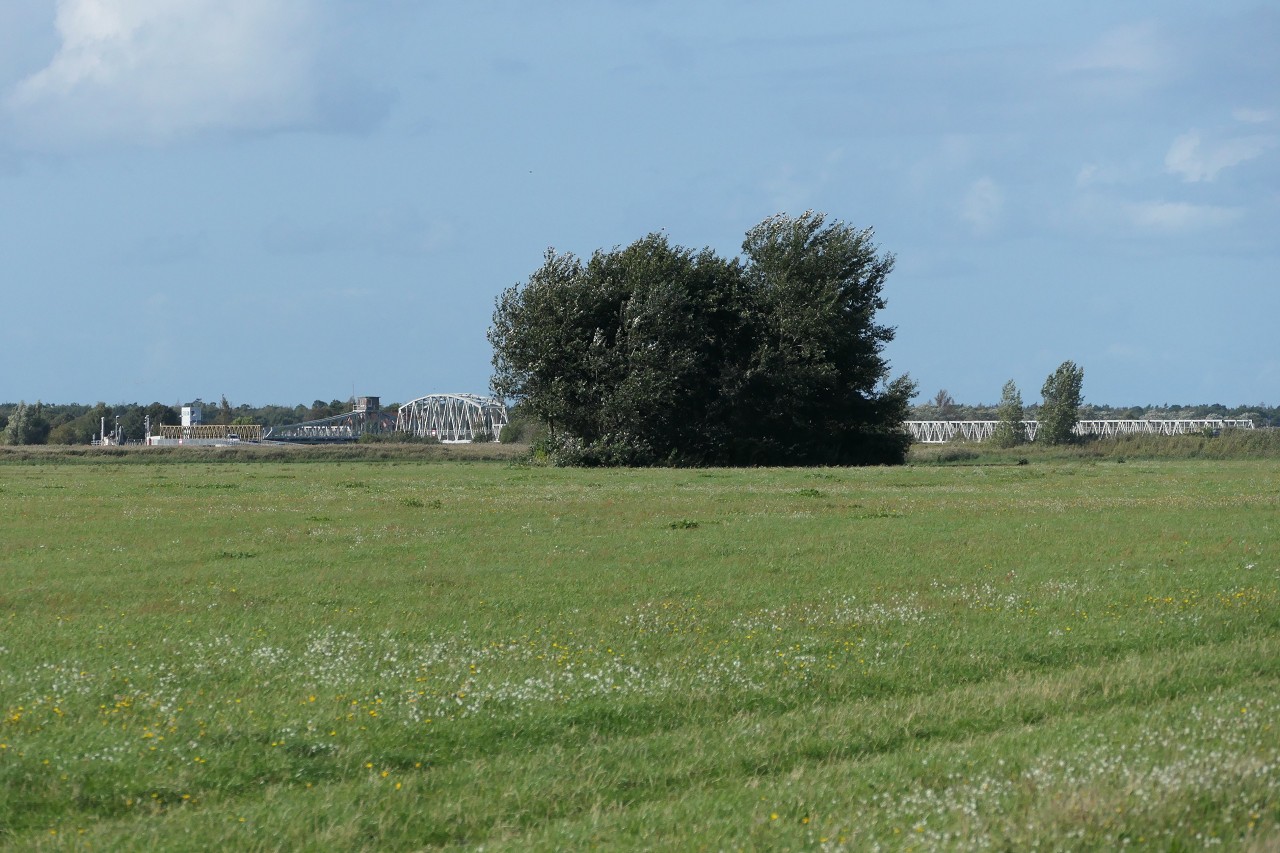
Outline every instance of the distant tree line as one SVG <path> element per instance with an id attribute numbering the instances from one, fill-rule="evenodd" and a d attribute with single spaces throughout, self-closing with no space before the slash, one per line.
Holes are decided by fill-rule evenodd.
<path id="1" fill-rule="evenodd" d="M 146 415 L 150 415 L 154 434 L 160 425 L 179 425 L 182 403 L 63 404 L 17 402 L 0 403 L 0 444 L 15 445 L 45 444 L 62 445 L 86 445 L 99 438 L 104 418 L 108 433 L 114 432 L 119 417 L 120 433 L 124 441 L 141 442 L 145 436 Z M 995 441 L 1009 447 L 1027 440 L 1021 426 L 1021 420 L 1043 420 L 1043 403 L 1023 404 L 1022 395 L 1012 379 L 1003 386 L 1001 400 L 994 404 L 961 404 L 944 389 L 906 412 L 909 420 L 999 420 Z M 1077 420 L 1249 418 L 1259 427 L 1280 427 L 1280 406 L 1260 404 L 1228 406 L 1224 404 L 1149 404 L 1141 406 L 1115 406 L 1080 402 L 1074 408 Z M 312 404 L 252 406 L 248 404 L 233 405 L 222 395 L 217 404 L 202 403 L 205 423 L 278 426 L 331 417 L 351 411 L 353 399 L 314 400 Z M 510 425 L 500 435 L 504 442 L 534 443 L 546 437 L 547 425 L 528 405 L 514 405 L 510 412 Z M 1066 366 L 1076 366 L 1066 361 L 1045 384 Z M 398 403 L 383 404 L 386 409 L 398 408 Z"/>
<path id="2" fill-rule="evenodd" d="M 109 433 L 115 429 L 117 415 L 124 441 L 143 441 L 145 416 L 150 414 L 154 433 L 159 425 L 178 425 L 181 408 L 186 403 L 54 404 L 38 402 L 0 402 L 0 444 L 28 444 L 85 445 L 98 438 L 103 417 Z M 1042 410 L 1039 402 L 1023 406 L 1021 394 L 1011 379 L 1004 387 L 1000 402 L 993 404 L 964 404 L 956 402 L 945 389 L 909 410 L 908 420 L 994 420 L 1008 423 L 1007 434 L 997 431 L 999 443 L 1020 443 L 1026 436 L 1011 424 L 1015 421 L 1038 419 Z M 1114 406 L 1084 402 L 1077 408 L 1078 419 L 1161 419 L 1250 418 L 1259 426 L 1280 426 L 1280 407 L 1263 404 L 1229 406 L 1222 404 L 1149 404 L 1141 406 Z M 353 400 L 315 400 L 311 405 L 232 405 L 222 397 L 217 404 L 204 404 L 205 423 L 244 423 L 277 426 L 324 418 L 351 411 Z M 511 408 L 511 426 L 502 432 L 502 440 L 529 444 L 546 435 L 546 426 L 526 405 Z M 384 404 L 384 408 L 397 408 L 397 404 Z"/>
<path id="3" fill-rule="evenodd" d="M 166 404 L 158 402 L 148 404 L 128 403 L 111 405 L 101 402 L 94 404 L 55 404 L 22 401 L 15 403 L 0 403 L 0 443 L 11 445 L 51 444 L 60 445 L 87 445 L 100 438 L 104 418 L 107 434 L 113 434 L 118 425 L 122 441 L 139 442 L 144 441 L 146 420 L 149 415 L 153 434 L 157 434 L 159 425 L 179 425 L 181 408 L 189 403 Z M 294 406 L 268 405 L 255 407 L 247 404 L 233 405 L 222 395 L 217 403 L 201 403 L 204 424 L 259 424 L 265 426 L 277 426 L 325 418 L 351 411 L 352 400 L 315 401 L 309 406 L 300 404 Z"/>

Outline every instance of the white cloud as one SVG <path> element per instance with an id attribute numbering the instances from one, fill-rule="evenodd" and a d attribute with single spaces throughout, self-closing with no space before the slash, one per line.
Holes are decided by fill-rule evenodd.
<path id="1" fill-rule="evenodd" d="M 8 95 L 6 105 L 15 128 L 28 144 L 73 146 L 102 141 L 159 143 L 201 132 L 258 131 L 313 125 L 317 120 L 316 54 L 320 43 L 315 0 L 57 0 L 56 26 L 61 45 L 47 66 L 23 80 Z"/>
<path id="2" fill-rule="evenodd" d="M 1183 232 L 1227 225 L 1241 218 L 1242 211 L 1237 208 L 1193 204 L 1185 202 L 1152 201 L 1129 204 L 1124 210 L 1132 224 L 1144 230 L 1164 232 Z"/>
<path id="3" fill-rule="evenodd" d="M 831 182 L 844 158 L 843 148 L 836 148 L 827 152 L 822 158 L 811 161 L 798 168 L 790 162 L 779 166 L 774 173 L 762 182 L 762 189 L 771 199 L 770 203 L 774 209 L 784 211 L 800 211 L 810 207 L 815 196 Z"/>
<path id="4" fill-rule="evenodd" d="M 1276 116 L 1274 112 L 1268 109 L 1254 108 L 1238 108 L 1232 111 L 1232 117 L 1241 122 L 1251 124 L 1262 124 L 1274 122 Z"/>
<path id="5" fill-rule="evenodd" d="M 1276 137 L 1263 135 L 1243 136 L 1206 143 L 1198 132 L 1192 131 L 1175 139 L 1165 158 L 1166 169 L 1187 182 L 1211 182 L 1222 171 L 1258 157 L 1276 144 Z"/>
<path id="6" fill-rule="evenodd" d="M 971 184 L 961 204 L 960 217 L 979 235 L 990 234 L 998 225 L 1002 215 L 1004 206 L 1004 193 L 990 177 L 982 177 Z"/>
<path id="7" fill-rule="evenodd" d="M 1082 189 L 1094 186 L 1111 185 L 1124 182 L 1128 172 L 1113 164 L 1086 163 L 1078 170 L 1075 181 L 1075 187 Z"/>
<path id="8" fill-rule="evenodd" d="M 1058 67 L 1065 72 L 1069 91 L 1093 104 L 1131 103 L 1144 98 L 1167 82 L 1177 70 L 1173 49 L 1167 37 L 1153 24 L 1145 23 L 1116 28 L 1103 33 L 1091 44 L 1068 59 Z"/>
<path id="9" fill-rule="evenodd" d="M 1116 28 L 1104 33 L 1088 48 L 1069 61 L 1066 66 L 1068 71 L 1078 71 L 1134 74 L 1161 71 L 1168 65 L 1168 49 L 1154 26 L 1147 23 Z"/>

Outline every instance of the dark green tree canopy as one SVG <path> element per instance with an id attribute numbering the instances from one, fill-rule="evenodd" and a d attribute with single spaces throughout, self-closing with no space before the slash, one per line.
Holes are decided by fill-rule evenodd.
<path id="1" fill-rule="evenodd" d="M 624 248 L 595 252 L 588 261 L 548 250 L 541 267 L 525 282 L 499 295 L 489 338 L 494 348 L 494 391 L 519 403 L 551 428 L 551 445 L 561 461 L 594 464 L 838 464 L 902 462 L 909 442 L 901 427 L 914 386 L 905 378 L 885 386 L 888 367 L 881 353 L 894 331 L 874 320 L 894 257 L 878 252 L 869 229 L 858 230 L 814 212 L 797 217 L 774 216 L 752 229 L 744 241 L 742 258 L 723 259 L 708 249 L 697 251 L 673 245 L 662 234 L 651 234 Z"/>

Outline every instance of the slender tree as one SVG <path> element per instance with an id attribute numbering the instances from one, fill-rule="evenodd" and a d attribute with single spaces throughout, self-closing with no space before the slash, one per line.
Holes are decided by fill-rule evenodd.
<path id="1" fill-rule="evenodd" d="M 950 393 L 945 389 L 940 389 L 929 402 L 935 418 L 939 420 L 949 420 L 953 419 L 956 408 L 956 402 Z"/>
<path id="2" fill-rule="evenodd" d="M 1025 414 L 1021 394 L 1014 381 L 1011 379 L 1003 385 L 1001 400 L 997 411 L 998 423 L 994 430 L 993 441 L 997 446 L 1008 448 L 1024 443 L 1027 439 L 1024 421 Z"/>
<path id="3" fill-rule="evenodd" d="M 1050 444 L 1065 444 L 1076 440 L 1074 430 L 1079 418 L 1079 409 L 1082 403 L 1083 368 L 1068 360 L 1062 363 L 1046 380 L 1042 388 L 1043 403 L 1038 418 L 1037 440 Z"/>

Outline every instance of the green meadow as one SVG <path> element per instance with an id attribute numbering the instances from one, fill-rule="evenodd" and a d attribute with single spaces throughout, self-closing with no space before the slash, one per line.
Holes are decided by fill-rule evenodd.
<path id="1" fill-rule="evenodd" d="M 26 849 L 784 849 L 800 850 L 1278 849 L 1280 841 L 1280 460 L 1032 460 L 1031 464 L 953 464 L 864 469 L 563 470 L 498 459 L 234 457 L 195 454 L 110 458 L 23 457 L 0 466 L 0 844 Z"/>

